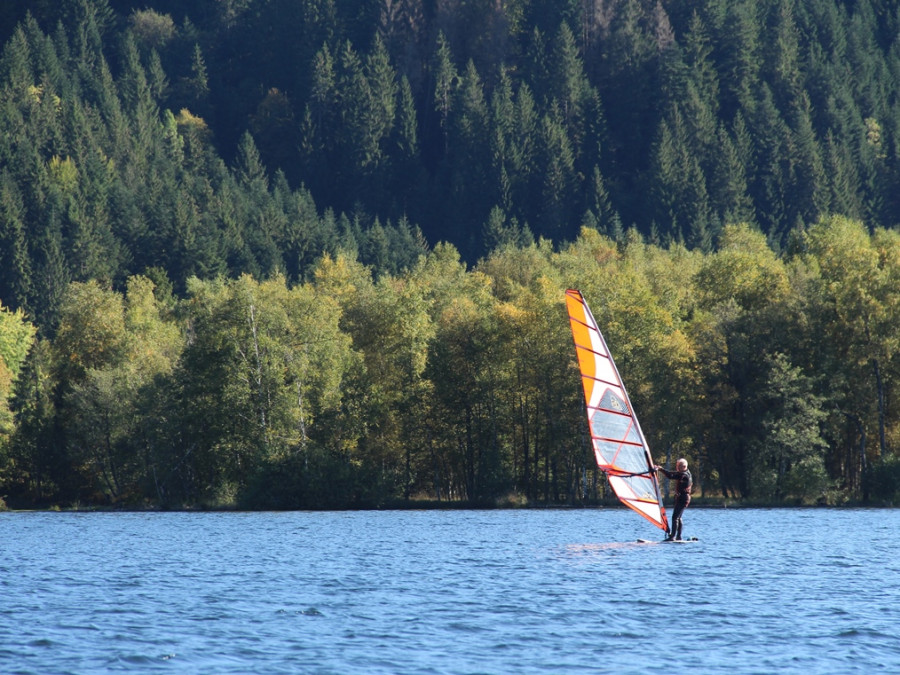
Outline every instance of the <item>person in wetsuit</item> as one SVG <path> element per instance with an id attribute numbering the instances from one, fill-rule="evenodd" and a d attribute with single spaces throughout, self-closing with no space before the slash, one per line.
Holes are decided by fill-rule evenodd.
<path id="1" fill-rule="evenodd" d="M 682 530 L 682 514 L 690 503 L 692 488 L 692 477 L 688 467 L 687 459 L 681 458 L 676 461 L 676 471 L 671 471 L 659 466 L 654 466 L 656 470 L 661 471 L 670 479 L 675 481 L 675 499 L 670 529 L 667 535 L 667 540 L 681 540 Z"/>

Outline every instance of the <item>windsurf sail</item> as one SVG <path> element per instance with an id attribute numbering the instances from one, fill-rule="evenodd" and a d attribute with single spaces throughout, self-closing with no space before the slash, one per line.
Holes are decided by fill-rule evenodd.
<path id="1" fill-rule="evenodd" d="M 668 523 L 651 454 L 620 375 L 604 338 L 585 300 L 579 290 L 566 290 L 566 303 L 582 381 L 592 443 L 598 467 L 606 474 L 610 485 L 618 499 L 664 531 L 668 530 Z"/>

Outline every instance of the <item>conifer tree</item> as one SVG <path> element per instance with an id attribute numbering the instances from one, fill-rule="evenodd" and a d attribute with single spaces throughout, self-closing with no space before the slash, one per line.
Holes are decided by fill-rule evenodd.
<path id="1" fill-rule="evenodd" d="M 752 201 L 748 193 L 747 175 L 746 168 L 743 164 L 738 150 L 724 126 L 720 124 L 716 134 L 718 151 L 710 154 L 711 168 L 709 172 L 709 192 L 712 206 L 724 224 L 755 223 Z"/>
<path id="2" fill-rule="evenodd" d="M 369 124 L 371 133 L 381 146 L 389 134 L 394 125 L 396 115 L 397 97 L 399 91 L 396 74 L 390 62 L 389 54 L 383 42 L 377 34 L 373 46 L 365 61 L 365 72 L 372 98 Z"/>
<path id="3" fill-rule="evenodd" d="M 586 213 L 590 214 L 594 221 L 594 227 L 608 236 L 613 237 L 619 217 L 617 211 L 613 208 L 605 182 L 598 166 L 594 166 L 592 179 L 588 186 L 586 204 L 587 208 Z M 621 227 L 620 221 L 617 227 Z"/>
<path id="4" fill-rule="evenodd" d="M 793 15 L 792 3 L 787 0 L 779 0 L 770 10 L 774 15 L 771 20 L 775 23 L 773 44 L 767 59 L 771 84 L 777 105 L 782 109 L 786 109 L 793 104 L 802 91 L 803 85 L 802 81 L 799 31 Z"/>
<path id="5" fill-rule="evenodd" d="M 389 212 L 390 199 L 385 195 L 390 182 L 389 169 L 391 153 L 394 149 L 391 145 L 390 140 L 397 121 L 397 111 L 399 88 L 395 71 L 389 60 L 389 55 L 383 42 L 377 34 L 372 49 L 365 59 L 364 70 L 368 85 L 370 100 L 365 117 L 366 135 L 371 137 L 372 155 L 363 173 L 364 182 L 359 195 L 360 200 L 372 211 L 378 213 Z"/>
<path id="6" fill-rule="evenodd" d="M 846 145 L 838 142 L 833 131 L 829 130 L 825 139 L 823 163 L 825 173 L 828 178 L 829 196 L 828 209 L 830 213 L 845 215 L 850 218 L 857 219 L 862 219 L 862 207 L 859 196 L 860 189 L 856 167 L 853 162 L 852 153 Z"/>
<path id="7" fill-rule="evenodd" d="M 338 61 L 337 90 L 339 94 L 339 104 L 340 126 L 336 129 L 339 152 L 337 164 L 340 169 L 339 178 L 346 183 L 338 190 L 337 186 L 332 186 L 330 202 L 348 210 L 353 206 L 351 194 L 358 194 L 363 191 L 366 179 L 380 165 L 382 158 L 381 148 L 382 134 L 388 132 L 393 119 L 384 127 L 384 110 L 376 110 L 376 99 L 363 60 L 348 41 L 341 50 Z M 389 110 L 393 116 L 393 98 Z"/>
<path id="8" fill-rule="evenodd" d="M 316 54 L 312 66 L 310 95 L 303 117 L 300 122 L 300 161 L 303 175 L 311 189 L 323 199 L 329 199 L 328 186 L 333 172 L 337 171 L 338 152 L 334 135 L 338 125 L 338 106 L 337 79 L 334 60 L 328 45 L 324 45 Z"/>
<path id="9" fill-rule="evenodd" d="M 670 112 L 669 118 L 662 123 L 655 150 L 653 169 L 654 182 L 653 193 L 657 202 L 656 220 L 666 224 L 666 228 L 679 240 L 686 241 L 690 246 L 708 250 L 715 233 L 711 231 L 711 211 L 705 175 L 697 155 L 692 149 L 697 145 L 686 126 L 681 111 L 676 108 Z"/>
<path id="10" fill-rule="evenodd" d="M 392 147 L 388 153 L 391 163 L 391 177 L 387 191 L 391 200 L 390 211 L 396 214 L 403 215 L 417 213 L 419 208 L 418 197 L 423 190 L 423 178 L 421 164 L 421 145 L 419 140 L 418 117 L 411 87 L 407 76 L 402 76 L 398 85 L 396 122 L 391 134 Z"/>
<path id="11" fill-rule="evenodd" d="M 27 215 L 21 193 L 9 171 L 4 169 L 0 173 L 0 301 L 13 308 L 29 308 L 33 291 L 32 266 L 26 234 L 26 221 Z"/>
<path id="12" fill-rule="evenodd" d="M 658 53 L 656 36 L 650 33 L 645 13 L 639 0 L 624 0 L 615 12 L 610 28 L 609 45 L 604 63 L 603 86 L 610 86 L 616 93 L 616 105 L 609 108 L 607 116 L 616 132 L 610 140 L 631 149 L 627 158 L 622 157 L 622 169 L 627 172 L 646 168 L 640 164 L 642 159 L 649 156 L 657 121 L 654 84 Z"/>
<path id="13" fill-rule="evenodd" d="M 790 206 L 787 211 L 787 217 L 791 220 L 801 219 L 805 223 L 815 222 L 827 210 L 828 200 L 828 190 L 821 149 L 813 128 L 808 99 L 803 95 L 799 95 L 790 110 L 791 141 L 786 148 L 787 155 L 786 159 L 791 165 L 791 192 Z"/>
<path id="14" fill-rule="evenodd" d="M 473 61 L 469 61 L 458 88 L 451 122 L 448 166 L 450 173 L 450 217 L 455 221 L 468 224 L 484 221 L 491 207 L 494 186 L 490 184 L 487 169 L 490 165 L 490 120 L 482 81 Z M 466 250 L 471 257 L 473 250 Z"/>
<path id="15" fill-rule="evenodd" d="M 705 22 L 698 12 L 694 10 L 691 17 L 687 32 L 684 38 L 683 58 L 686 65 L 690 70 L 690 77 L 700 98 L 717 108 L 720 94 L 719 76 L 715 68 L 715 64 L 712 59 L 713 55 L 713 47 L 711 37 Z"/>
<path id="16" fill-rule="evenodd" d="M 573 139 L 579 139 L 582 135 L 579 128 L 582 122 L 582 101 L 587 84 L 582 64 L 571 28 L 564 22 L 560 27 L 554 40 L 550 62 L 548 95 L 558 102 L 564 123 Z"/>
<path id="17" fill-rule="evenodd" d="M 449 44 L 443 34 L 439 34 L 437 40 L 437 47 L 432 61 L 431 74 L 433 85 L 433 107 L 437 114 L 444 155 L 449 150 L 449 120 L 454 98 L 454 93 L 459 83 L 459 78 L 451 56 Z"/>
<path id="18" fill-rule="evenodd" d="M 751 190 L 760 225 L 773 241 L 780 242 L 781 237 L 794 225 L 786 219 L 787 180 L 782 162 L 786 157 L 786 143 L 790 132 L 776 107 L 769 87 L 763 84 L 756 104 L 752 122 L 752 131 L 755 154 L 755 174 L 751 183 Z"/>
<path id="19" fill-rule="evenodd" d="M 208 74 L 204 56 L 199 44 L 195 44 L 192 54 L 191 61 L 191 73 L 190 77 L 186 83 L 187 92 L 190 101 L 198 110 L 202 111 L 202 106 L 209 93 Z"/>
<path id="20" fill-rule="evenodd" d="M 263 196 L 268 190 L 268 177 L 265 168 L 262 163 L 259 152 L 253 138 L 249 132 L 245 132 L 242 136 L 238 145 L 236 175 L 239 184 L 243 187 L 253 196 L 258 205 Z"/>
<path id="21" fill-rule="evenodd" d="M 543 167 L 543 175 L 541 191 L 541 208 L 538 218 L 540 234 L 551 239 L 568 239 L 567 227 L 572 227 L 572 208 L 576 202 L 573 198 L 575 183 L 574 154 L 571 143 L 565 129 L 561 111 L 553 108 L 553 114 L 544 115 L 541 125 L 541 141 L 539 151 L 539 165 Z"/>
<path id="22" fill-rule="evenodd" d="M 722 112 L 728 120 L 739 110 L 749 110 L 753 109 L 754 93 L 758 84 L 760 37 L 761 24 L 756 14 L 760 6 L 751 0 L 740 0 L 732 3 L 726 3 L 726 13 L 723 26 L 723 34 L 729 37 L 721 42 L 721 51 L 717 59 L 720 65 L 720 81 L 723 85 L 722 98 Z"/>
<path id="23" fill-rule="evenodd" d="M 34 345 L 19 375 L 10 406 L 15 415 L 16 426 L 11 435 L 8 452 L 11 466 L 7 468 L 5 486 L 9 491 L 6 498 L 13 504 L 18 501 L 24 505 L 42 502 L 47 499 L 58 499 L 61 495 L 60 489 L 70 468 L 63 445 L 58 438 L 54 389 L 56 381 L 51 374 L 53 370 L 50 356 L 49 342 L 39 339 Z"/>
<path id="24" fill-rule="evenodd" d="M 511 80 L 505 70 L 501 74 L 500 81 L 490 97 L 490 106 L 489 137 L 491 160 L 490 164 L 491 178 L 495 187 L 494 201 L 503 209 L 512 209 L 511 196 L 511 185 L 509 173 L 511 166 L 512 139 L 515 123 L 515 113 Z"/>
<path id="25" fill-rule="evenodd" d="M 59 213 L 54 211 L 50 211 L 44 216 L 47 220 L 45 225 L 32 236 L 32 262 L 34 274 L 33 278 L 41 281 L 35 287 L 31 308 L 38 326 L 51 334 L 56 324 L 57 316 L 64 292 L 71 278 L 66 258 Z"/>
<path id="26" fill-rule="evenodd" d="M 523 223 L 537 214 L 539 189 L 537 182 L 540 178 L 539 156 L 540 140 L 540 115 L 531 90 L 526 84 L 522 84 L 516 93 L 515 98 L 514 124 L 511 139 L 508 145 L 510 161 L 510 167 L 508 172 L 511 197 L 510 208 L 518 211 L 517 216 Z"/>
<path id="27" fill-rule="evenodd" d="M 133 138 L 133 151 L 129 153 L 131 162 L 137 162 L 140 167 L 145 166 L 148 155 L 152 155 L 155 142 L 158 138 L 159 112 L 138 53 L 137 47 L 129 33 L 126 37 L 124 46 L 125 56 L 125 68 L 118 87 L 131 122 L 129 130 Z"/>

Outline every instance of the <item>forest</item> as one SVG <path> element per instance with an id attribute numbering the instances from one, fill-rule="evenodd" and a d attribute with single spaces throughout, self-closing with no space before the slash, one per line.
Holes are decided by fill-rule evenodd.
<path id="1" fill-rule="evenodd" d="M 0 506 L 118 505 L 131 507 L 352 508 L 435 502 L 494 505 L 598 503 L 608 492 L 593 462 L 564 303 L 565 288 L 581 288 L 605 333 L 659 463 L 690 459 L 699 496 L 758 503 L 890 503 L 900 492 L 900 405 L 896 400 L 900 339 L 900 9 L 889 1 L 664 0 L 346 0 L 8 0 L 0 12 Z"/>

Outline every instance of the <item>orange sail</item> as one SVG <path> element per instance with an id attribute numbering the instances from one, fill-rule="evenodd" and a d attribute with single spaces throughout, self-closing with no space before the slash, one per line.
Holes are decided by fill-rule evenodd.
<path id="1" fill-rule="evenodd" d="M 651 454 L 623 383 L 606 343 L 585 300 L 578 290 L 566 290 L 566 302 L 581 375 L 593 448 L 598 466 L 607 476 L 610 486 L 621 501 L 663 530 L 669 529 Z"/>

